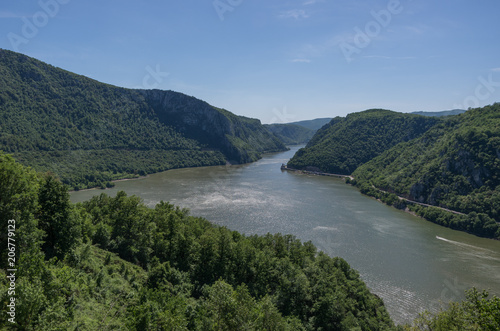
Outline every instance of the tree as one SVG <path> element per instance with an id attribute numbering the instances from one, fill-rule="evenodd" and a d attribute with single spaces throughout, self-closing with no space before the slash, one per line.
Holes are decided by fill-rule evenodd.
<path id="1" fill-rule="evenodd" d="M 81 230 L 78 225 L 78 218 L 71 213 L 69 195 L 65 186 L 51 174 L 46 174 L 41 180 L 39 192 L 39 209 L 37 214 L 39 221 L 39 226 L 45 233 L 43 249 L 48 257 L 56 256 L 61 257 L 77 244 L 81 234 Z"/>

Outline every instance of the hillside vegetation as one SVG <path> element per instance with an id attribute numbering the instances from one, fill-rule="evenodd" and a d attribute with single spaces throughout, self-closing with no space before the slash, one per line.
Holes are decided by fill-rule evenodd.
<path id="1" fill-rule="evenodd" d="M 297 125 L 303 127 L 316 131 L 318 130 L 325 125 L 329 123 L 332 119 L 333 118 L 316 118 L 318 119 L 309 120 L 305 120 L 287 123 L 290 124 Z"/>
<path id="2" fill-rule="evenodd" d="M 263 125 L 284 143 L 287 145 L 291 145 L 306 144 L 312 138 L 316 131 L 311 129 L 306 128 L 295 124 L 272 124 L 268 125 Z"/>
<path id="3" fill-rule="evenodd" d="M 284 144 L 261 125 L 260 121 L 235 115 L 225 110 L 215 108 L 203 101 L 172 91 L 126 89 L 109 85 L 59 69 L 32 58 L 6 50 L 0 50 L 0 150 L 14 154 L 19 161 L 42 171 L 51 171 L 59 175 L 63 182 L 77 188 L 103 186 L 110 180 L 146 174 L 175 168 L 251 162 L 260 158 L 262 153 L 286 150 Z"/>
<path id="4" fill-rule="evenodd" d="M 154 209 L 147 208 L 139 198 L 120 192 L 113 198 L 103 194 L 81 204 L 71 205 L 65 186 L 49 174 L 39 175 L 17 163 L 10 157 L 0 153 L 0 225 L 5 229 L 14 219 L 15 225 L 15 325 L 5 318 L 8 303 L 13 295 L 8 294 L 9 281 L 6 276 L 8 250 L 1 250 L 1 304 L 4 318 L 0 319 L 0 328 L 24 330 L 96 330 L 100 329 L 157 330 L 388 330 L 395 328 L 381 299 L 371 293 L 355 271 L 342 258 L 332 258 L 317 250 L 310 242 L 304 243 L 289 235 L 271 234 L 263 236 L 247 236 L 189 215 L 188 211 L 161 201 Z M 7 248 L 7 236 L 0 236 L 0 245 Z"/>
<path id="5" fill-rule="evenodd" d="M 419 138 L 398 145 L 358 168 L 353 174 L 359 187 L 368 194 L 378 195 L 377 188 L 415 201 L 449 209 L 467 214 L 463 216 L 450 214 L 434 209 L 414 207 L 421 215 L 437 223 L 457 229 L 466 231 L 482 236 L 500 238 L 500 142 L 500 102 L 483 108 L 472 109 L 463 114 L 449 118 L 439 123 Z"/>
<path id="6" fill-rule="evenodd" d="M 373 109 L 362 112 L 350 114 L 344 118 L 336 117 L 317 132 L 305 148 L 299 150 L 288 163 L 289 167 L 297 169 L 309 169 L 338 174 L 349 175 L 358 167 L 384 151 L 401 142 L 408 141 L 420 135 L 437 123 L 438 119 L 377 109 Z"/>
<path id="7" fill-rule="evenodd" d="M 284 143 L 287 145 L 296 145 L 305 144 L 309 142 L 317 131 L 323 126 L 330 122 L 332 118 L 319 118 L 317 119 L 300 121 L 282 124 L 268 124 L 264 126 Z"/>

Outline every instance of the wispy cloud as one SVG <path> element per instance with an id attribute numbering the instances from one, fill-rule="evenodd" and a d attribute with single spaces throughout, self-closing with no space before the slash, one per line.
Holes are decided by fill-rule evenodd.
<path id="1" fill-rule="evenodd" d="M 365 58 L 379 59 L 390 60 L 413 60 L 417 59 L 417 57 L 411 56 L 407 56 L 399 57 L 391 56 L 373 55 L 369 55 L 367 56 L 362 56 Z"/>
<path id="2" fill-rule="evenodd" d="M 302 44 L 298 47 L 292 51 L 289 58 L 294 59 L 292 62 L 298 62 L 303 59 L 308 60 L 312 63 L 312 60 L 322 58 L 329 55 L 333 51 L 337 52 L 339 43 L 350 37 L 350 34 L 339 34 L 328 38 L 320 38 L 312 42 Z"/>
<path id="3" fill-rule="evenodd" d="M 290 62 L 297 63 L 311 63 L 311 60 L 302 58 L 297 58 L 295 59 L 294 59 Z"/>
<path id="4" fill-rule="evenodd" d="M 404 26 L 405 31 L 412 33 L 416 35 L 422 35 L 429 30 L 429 28 L 425 26 L 421 25 L 419 26 Z"/>
<path id="5" fill-rule="evenodd" d="M 305 10 L 299 9 L 292 9 L 294 10 L 289 10 L 280 14 L 278 17 L 284 19 L 290 18 L 297 19 L 305 19 L 309 17 Z"/>
<path id="6" fill-rule="evenodd" d="M 324 2 L 324 0 L 307 0 L 302 4 L 305 5 L 313 5 L 320 2 Z"/>
<path id="7" fill-rule="evenodd" d="M 500 72 L 500 67 L 496 68 L 492 68 L 491 71 L 496 72 Z"/>
<path id="8" fill-rule="evenodd" d="M 21 18 L 26 16 L 24 15 L 16 14 L 12 12 L 8 11 L 0 11 L 0 18 Z"/>

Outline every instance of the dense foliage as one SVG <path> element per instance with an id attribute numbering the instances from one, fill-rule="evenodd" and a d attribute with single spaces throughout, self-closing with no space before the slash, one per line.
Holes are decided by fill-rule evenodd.
<path id="1" fill-rule="evenodd" d="M 203 219 L 187 215 L 188 211 L 163 202 L 152 209 L 146 207 L 139 198 L 119 192 L 115 198 L 102 194 L 82 204 L 71 205 L 65 186 L 50 174 L 39 175 L 15 162 L 11 157 L 0 153 L 0 224 L 5 230 L 9 219 L 16 220 L 16 278 L 15 291 L 16 305 L 15 326 L 5 318 L 0 319 L 0 327 L 22 330 L 86 330 L 109 329 L 153 330 L 387 330 L 395 328 L 380 298 L 370 293 L 356 271 L 340 258 L 332 258 L 317 250 L 310 242 L 304 243 L 289 235 L 271 234 L 264 236 L 248 236 L 214 225 Z M 9 297 L 8 289 L 6 251 L 2 249 L 1 270 L 1 304 L 4 318 Z M 0 245 L 6 247 L 6 236 L 0 236 Z"/>
<path id="2" fill-rule="evenodd" d="M 393 112 L 386 110 L 375 109 L 351 114 L 344 118 L 337 117 L 318 131 L 305 148 L 299 150 L 288 163 L 289 167 L 297 169 L 310 169 L 330 173 L 349 175 L 359 166 L 388 149 L 401 142 L 408 141 L 424 133 L 438 121 L 434 118 Z"/>
<path id="3" fill-rule="evenodd" d="M 304 144 L 310 141 L 316 131 L 311 129 L 306 128 L 295 124 L 271 124 L 269 125 L 265 125 L 265 127 L 287 145 L 293 145 Z"/>
<path id="4" fill-rule="evenodd" d="M 34 166 L 37 170 L 54 172 L 66 183 L 80 188 L 105 185 L 110 180 L 134 176 L 140 172 L 147 173 L 189 166 L 224 164 L 228 161 L 239 163 L 255 161 L 265 152 L 285 150 L 284 144 L 262 126 L 258 120 L 237 116 L 227 111 L 213 107 L 201 100 L 171 91 L 125 89 L 105 84 L 74 74 L 20 54 L 0 49 L 0 150 L 14 154 L 23 164 Z"/>
<path id="5" fill-rule="evenodd" d="M 318 119 L 309 120 L 305 120 L 287 123 L 287 124 L 291 124 L 296 125 L 307 128 L 311 130 L 316 131 L 323 127 L 325 125 L 329 123 L 332 119 L 333 118 L 316 118 Z"/>
<path id="6" fill-rule="evenodd" d="M 472 289 L 466 292 L 468 298 L 460 303 L 450 302 L 448 309 L 441 311 L 437 314 L 433 314 L 429 312 L 422 313 L 411 325 L 405 326 L 405 330 L 410 331 L 430 330 L 437 331 L 464 331 L 487 330 L 499 330 L 500 326 L 500 298 L 495 296 L 488 299 L 489 294 L 485 291 L 479 293 L 476 289 Z"/>
<path id="7" fill-rule="evenodd" d="M 366 194 L 377 195 L 379 189 L 399 195 L 411 200 L 457 211 L 468 215 L 463 216 L 436 209 L 427 210 L 423 207 L 413 207 L 419 214 L 440 224 L 487 237 L 500 238 L 500 142 L 500 103 L 482 108 L 472 109 L 461 115 L 447 118 L 435 126 L 419 138 L 396 146 L 358 168 L 354 173 L 356 183 Z"/>
<path id="8" fill-rule="evenodd" d="M 305 144 L 309 142 L 317 131 L 322 127 L 331 121 L 331 118 L 319 118 L 317 119 L 300 121 L 282 124 L 275 124 L 263 125 L 284 143 L 287 145 L 296 145 Z"/>

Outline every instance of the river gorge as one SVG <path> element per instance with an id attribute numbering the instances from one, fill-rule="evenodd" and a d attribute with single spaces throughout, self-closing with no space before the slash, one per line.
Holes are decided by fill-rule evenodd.
<path id="1" fill-rule="evenodd" d="M 291 158 L 299 147 L 292 147 L 290 151 L 268 155 L 254 163 L 241 165 L 179 169 L 151 175 L 144 178 L 117 182 L 114 188 L 106 190 L 91 190 L 71 192 L 72 202 L 80 202 L 102 193 L 113 195 L 122 190 L 128 194 L 140 196 L 151 208 L 160 201 L 168 201 L 183 208 L 189 208 L 191 215 L 201 216 L 215 223 L 246 234 L 260 234 L 273 233 L 292 234 L 303 241 L 311 241 L 321 250 L 332 256 L 340 256 L 356 269 L 372 291 L 383 299 L 395 323 L 409 322 L 425 309 L 436 311 L 450 300 L 460 300 L 464 298 L 464 290 L 474 286 L 479 289 L 486 289 L 492 294 L 500 295 L 500 242 L 481 238 L 439 226 L 404 212 L 385 205 L 369 197 L 363 195 L 355 188 L 338 178 L 308 175 L 280 170 L 280 166 Z"/>

